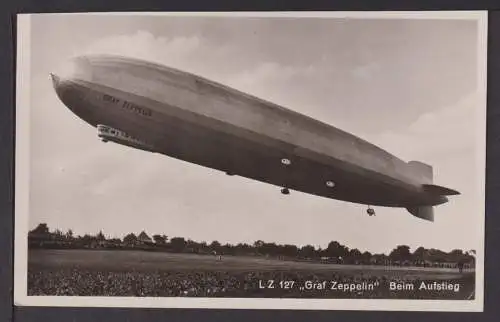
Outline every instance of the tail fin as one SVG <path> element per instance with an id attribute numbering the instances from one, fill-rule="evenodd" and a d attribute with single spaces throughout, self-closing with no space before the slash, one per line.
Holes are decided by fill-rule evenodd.
<path id="1" fill-rule="evenodd" d="M 429 165 L 422 162 L 416 161 L 410 161 L 407 163 L 414 178 L 422 184 L 422 188 L 429 193 L 436 196 L 440 198 L 438 202 L 443 203 L 449 200 L 444 196 L 452 195 L 456 195 L 461 194 L 457 191 L 444 187 L 433 184 L 433 168 Z M 434 222 L 434 210 L 433 206 L 417 206 L 415 207 L 408 207 L 407 210 L 413 215 L 419 218 L 429 221 Z"/>
<path id="2" fill-rule="evenodd" d="M 461 193 L 457 191 L 449 188 L 448 188 L 432 184 L 423 184 L 422 186 L 424 189 L 425 190 L 435 195 L 447 196 L 450 195 L 458 195 Z"/>
<path id="3" fill-rule="evenodd" d="M 419 207 L 415 207 L 407 208 L 408 211 L 413 215 L 419 218 L 429 221 L 433 222 L 434 220 L 434 210 L 432 206 L 421 206 Z"/>
<path id="4" fill-rule="evenodd" d="M 407 163 L 410 168 L 410 170 L 413 174 L 414 177 L 418 178 L 418 180 L 422 183 L 432 184 L 433 182 L 433 167 L 425 163 L 418 161 L 410 161 Z"/>

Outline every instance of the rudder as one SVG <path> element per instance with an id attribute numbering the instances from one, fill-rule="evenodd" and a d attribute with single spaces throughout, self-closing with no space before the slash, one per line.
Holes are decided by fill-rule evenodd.
<path id="1" fill-rule="evenodd" d="M 433 168 L 432 166 L 422 162 L 418 161 L 410 161 L 407 163 L 411 170 L 414 176 L 418 177 L 421 182 L 424 183 L 432 184 L 433 182 Z"/>
<path id="2" fill-rule="evenodd" d="M 422 206 L 420 207 L 410 207 L 406 209 L 410 212 L 410 213 L 416 217 L 429 221 L 433 222 L 434 220 L 434 210 L 432 206 Z"/>

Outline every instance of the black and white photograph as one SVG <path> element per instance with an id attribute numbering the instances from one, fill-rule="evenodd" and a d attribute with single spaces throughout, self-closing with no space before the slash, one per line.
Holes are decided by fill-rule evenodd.
<path id="1" fill-rule="evenodd" d="M 17 15 L 14 305 L 45 306 L 347 310 L 483 311 L 485 201 L 487 12 L 420 12 L 359 12 L 93 13 L 23 14 Z"/>

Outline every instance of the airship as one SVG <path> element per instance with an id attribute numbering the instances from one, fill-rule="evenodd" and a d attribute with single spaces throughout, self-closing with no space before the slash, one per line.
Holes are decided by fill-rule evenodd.
<path id="1" fill-rule="evenodd" d="M 158 153 L 187 162 L 214 169 L 231 176 L 235 175 L 277 186 L 285 196 L 292 190 L 316 196 L 365 205 L 369 216 L 376 214 L 372 206 L 404 208 L 415 217 L 434 222 L 434 207 L 449 201 L 447 196 L 461 194 L 457 191 L 433 183 L 433 167 L 423 162 L 415 161 L 406 162 L 372 143 L 326 123 L 203 77 L 174 68 L 135 58 L 112 55 L 80 55 L 67 60 L 64 70 L 50 74 L 55 92 L 61 101 L 71 112 L 96 129 L 97 135 L 103 142 L 112 142 L 154 153 Z"/>

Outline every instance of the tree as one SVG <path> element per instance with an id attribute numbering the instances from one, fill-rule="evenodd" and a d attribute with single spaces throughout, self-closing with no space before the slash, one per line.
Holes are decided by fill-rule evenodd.
<path id="1" fill-rule="evenodd" d="M 265 243 L 260 247 L 260 251 L 262 254 L 269 255 L 276 255 L 279 251 L 279 249 L 276 243 Z"/>
<path id="2" fill-rule="evenodd" d="M 361 257 L 362 253 L 357 249 L 355 248 L 350 250 L 348 256 L 347 256 L 350 262 L 356 262 L 361 259 Z"/>
<path id="3" fill-rule="evenodd" d="M 51 235 L 48 227 L 46 223 L 41 223 L 36 227 L 32 230 L 28 232 L 28 239 L 30 247 L 34 245 L 38 245 L 40 246 L 44 244 L 44 242 L 45 242 L 51 239 Z"/>
<path id="4" fill-rule="evenodd" d="M 106 238 L 102 232 L 103 231 L 99 231 L 99 232 L 96 237 L 97 241 L 105 241 L 106 239 Z"/>
<path id="5" fill-rule="evenodd" d="M 166 243 L 166 239 L 164 238 L 167 236 L 157 234 L 152 236 L 154 241 L 157 245 L 164 245 Z"/>
<path id="6" fill-rule="evenodd" d="M 411 255 L 409 246 L 405 245 L 399 245 L 390 253 L 389 258 L 390 256 L 391 260 L 400 261 L 410 260 L 411 259 Z"/>
<path id="7" fill-rule="evenodd" d="M 474 250 L 468 250 L 470 251 L 466 252 L 466 257 L 470 264 L 474 266 L 475 264 L 476 259 L 475 254 L 476 256 L 476 251 Z"/>
<path id="8" fill-rule="evenodd" d="M 300 250 L 300 252 L 299 252 L 302 257 L 309 258 L 313 258 L 315 254 L 315 250 L 314 246 L 310 245 L 304 245 Z"/>
<path id="9" fill-rule="evenodd" d="M 133 233 L 129 233 L 123 238 L 123 242 L 128 245 L 135 245 L 137 241 L 137 236 Z"/>
<path id="10" fill-rule="evenodd" d="M 290 245 L 288 244 L 283 246 L 283 255 L 291 257 L 293 257 L 297 256 L 298 250 L 297 246 L 293 245 Z"/>
<path id="11" fill-rule="evenodd" d="M 231 244 L 227 243 L 220 247 L 220 253 L 225 254 L 234 254 L 234 248 Z"/>
<path id="12" fill-rule="evenodd" d="M 254 242 L 253 246 L 257 249 L 263 246 L 264 245 L 264 241 L 260 240 L 258 240 Z"/>
<path id="13" fill-rule="evenodd" d="M 372 257 L 376 264 L 383 264 L 383 265 L 387 264 L 387 260 L 388 260 L 386 255 L 384 254 L 373 254 Z"/>
<path id="14" fill-rule="evenodd" d="M 87 245 L 87 246 L 92 244 L 93 241 L 95 241 L 95 236 L 92 236 L 88 234 L 85 234 L 81 239 L 81 243 L 82 241 L 83 245 Z"/>
<path id="15" fill-rule="evenodd" d="M 201 245 L 197 242 L 191 239 L 188 239 L 186 242 L 186 249 L 188 252 L 195 253 L 200 253 L 201 249 Z"/>
<path id="16" fill-rule="evenodd" d="M 118 246 L 121 244 L 121 239 L 119 238 L 113 238 L 109 239 L 109 242 L 111 245 Z"/>
<path id="17" fill-rule="evenodd" d="M 52 233 L 54 239 L 58 241 L 60 241 L 64 240 L 64 238 L 65 234 L 61 231 L 62 230 L 56 229 L 53 234 Z"/>
<path id="18" fill-rule="evenodd" d="M 49 233 L 49 229 L 47 224 L 45 223 L 40 223 L 38 226 L 28 233 L 35 235 L 48 235 Z"/>
<path id="19" fill-rule="evenodd" d="M 175 237 L 171 239 L 170 242 L 173 251 L 174 250 L 176 252 L 183 252 L 186 246 L 186 242 L 184 238 L 182 237 Z"/>
<path id="20" fill-rule="evenodd" d="M 252 246 L 245 243 L 238 243 L 235 247 L 235 253 L 239 255 L 243 255 L 252 253 L 253 252 L 253 248 Z"/>
<path id="21" fill-rule="evenodd" d="M 326 249 L 326 253 L 328 257 L 334 258 L 337 259 L 346 257 L 348 255 L 349 251 L 344 245 L 342 245 L 336 241 L 331 241 L 328 245 Z"/>
<path id="22" fill-rule="evenodd" d="M 212 241 L 212 242 L 209 247 L 210 247 L 211 251 L 214 251 L 218 253 L 221 251 L 221 244 L 217 241 L 216 240 Z"/>
<path id="23" fill-rule="evenodd" d="M 434 262 L 444 262 L 447 260 L 448 254 L 445 252 L 438 249 L 437 249 L 432 248 L 428 250 L 429 261 L 430 260 Z"/>
<path id="24" fill-rule="evenodd" d="M 428 250 L 423 247 L 419 247 L 414 251 L 412 256 L 414 261 L 423 261 L 427 260 L 428 256 Z"/>
<path id="25" fill-rule="evenodd" d="M 362 253 L 360 257 L 361 261 L 365 264 L 369 264 L 372 258 L 372 254 L 370 252 L 366 251 Z"/>
<path id="26" fill-rule="evenodd" d="M 206 241 L 203 241 L 199 243 L 199 247 L 200 251 L 204 252 L 208 252 L 209 250 L 209 246 L 208 246 Z"/>
<path id="27" fill-rule="evenodd" d="M 67 233 L 66 231 L 66 239 L 68 240 L 72 240 L 73 238 L 73 231 L 71 229 L 68 229 Z"/>
<path id="28" fill-rule="evenodd" d="M 448 255 L 448 257 L 449 261 L 454 262 L 460 262 L 464 260 L 465 255 L 461 249 L 453 249 Z"/>

